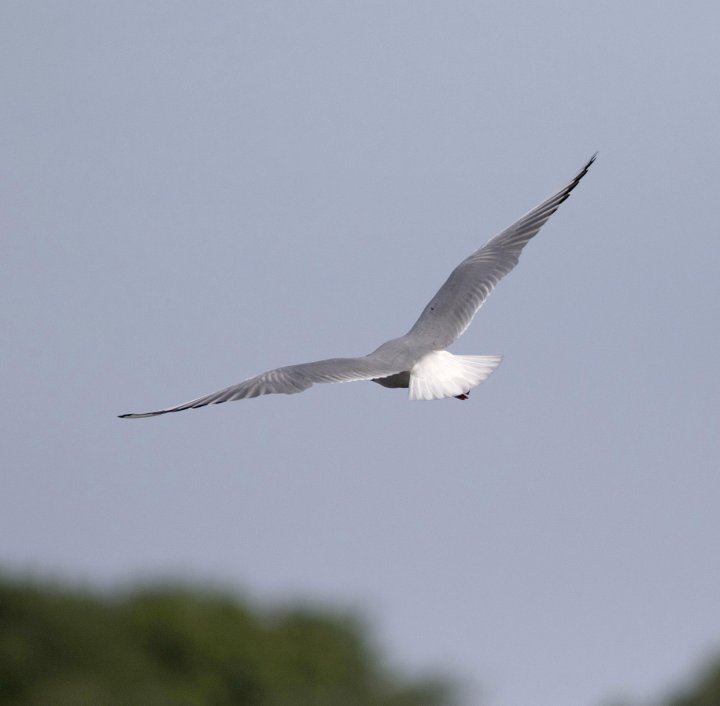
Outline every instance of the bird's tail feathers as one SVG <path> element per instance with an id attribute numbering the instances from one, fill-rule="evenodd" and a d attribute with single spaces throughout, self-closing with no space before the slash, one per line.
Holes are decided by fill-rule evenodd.
<path id="1" fill-rule="evenodd" d="M 435 351 L 423 357 L 410 371 L 409 398 L 413 400 L 429 400 L 453 397 L 465 394 L 488 378 L 502 360 L 501 355 L 457 355 L 444 351 Z"/>

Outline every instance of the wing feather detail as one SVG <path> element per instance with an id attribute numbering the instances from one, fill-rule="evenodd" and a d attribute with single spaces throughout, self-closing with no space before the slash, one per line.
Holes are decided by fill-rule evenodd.
<path id="1" fill-rule="evenodd" d="M 595 161 L 597 152 L 573 179 L 555 194 L 534 208 L 460 263 L 425 308 L 407 335 L 423 342 L 427 347 L 437 350 L 445 349 L 466 330 L 478 310 L 501 279 L 517 265 L 521 253 L 527 242 L 537 234 L 540 229 L 568 197 Z"/>
<path id="2" fill-rule="evenodd" d="M 335 358 L 284 367 L 271 370 L 216 392 L 200 397 L 170 408 L 144 413 L 131 413 L 118 415 L 122 418 L 144 418 L 238 400 L 247 399 L 269 394 L 296 394 L 309 388 L 315 383 L 337 383 L 384 378 L 402 371 L 391 369 L 368 356 L 357 358 Z"/>

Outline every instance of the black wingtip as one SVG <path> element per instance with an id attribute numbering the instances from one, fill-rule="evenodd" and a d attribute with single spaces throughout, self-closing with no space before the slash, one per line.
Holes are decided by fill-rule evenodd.
<path id="1" fill-rule="evenodd" d="M 118 415 L 118 418 L 125 419 L 139 419 L 148 418 L 161 415 L 167 413 L 163 411 L 164 412 L 139 413 L 130 413 Z"/>
<path id="2" fill-rule="evenodd" d="M 587 173 L 589 169 L 596 159 L 598 155 L 597 150 L 591 157 L 582 169 L 572 181 L 566 188 L 565 196 L 563 199 L 563 201 L 568 197 L 570 193 L 578 184 Z"/>

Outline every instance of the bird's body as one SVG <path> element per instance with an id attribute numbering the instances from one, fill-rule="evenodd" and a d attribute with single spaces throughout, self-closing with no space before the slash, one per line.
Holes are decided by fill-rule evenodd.
<path id="1" fill-rule="evenodd" d="M 460 263 L 428 304 L 408 333 L 384 343 L 368 355 L 355 358 L 335 358 L 274 369 L 219 391 L 170 408 L 148 413 L 119 415 L 124 418 L 142 418 L 267 394 L 280 393 L 290 394 L 304 391 L 316 383 L 323 383 L 371 380 L 389 388 L 408 388 L 410 399 L 430 400 L 451 397 L 466 399 L 470 390 L 486 379 L 501 362 L 500 355 L 454 355 L 445 349 L 466 330 L 477 311 L 501 278 L 514 268 L 525 245 L 539 230 L 580 181 L 596 158 L 594 154 L 580 172 L 561 190 L 529 212 Z"/>

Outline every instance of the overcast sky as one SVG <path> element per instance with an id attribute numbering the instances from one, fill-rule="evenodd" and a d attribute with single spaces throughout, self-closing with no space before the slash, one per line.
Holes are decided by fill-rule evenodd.
<path id="1" fill-rule="evenodd" d="M 643 698 L 662 694 L 720 646 L 719 247 L 717 205 L 720 182 L 719 5 L 709 2 L 135 2 L 5 0 L 0 6 L 0 257 L 2 488 L 0 495 L 0 560 L 4 568 L 109 585 L 168 575 L 227 584 L 260 600 L 326 600 L 368 616 L 389 655 L 407 668 L 438 667 L 473 684 L 472 706 L 596 706 L 615 694 Z M 571 178 L 596 149 L 600 157 L 581 184 L 525 251 L 519 266 L 498 286 L 454 352 L 505 355 L 504 364 L 466 401 L 409 402 L 406 393 L 367 383 L 315 387 L 302 395 L 272 396 L 147 420 L 118 420 L 116 414 L 173 405 L 279 365 L 339 355 L 359 355 L 406 331 L 457 262 Z"/>

